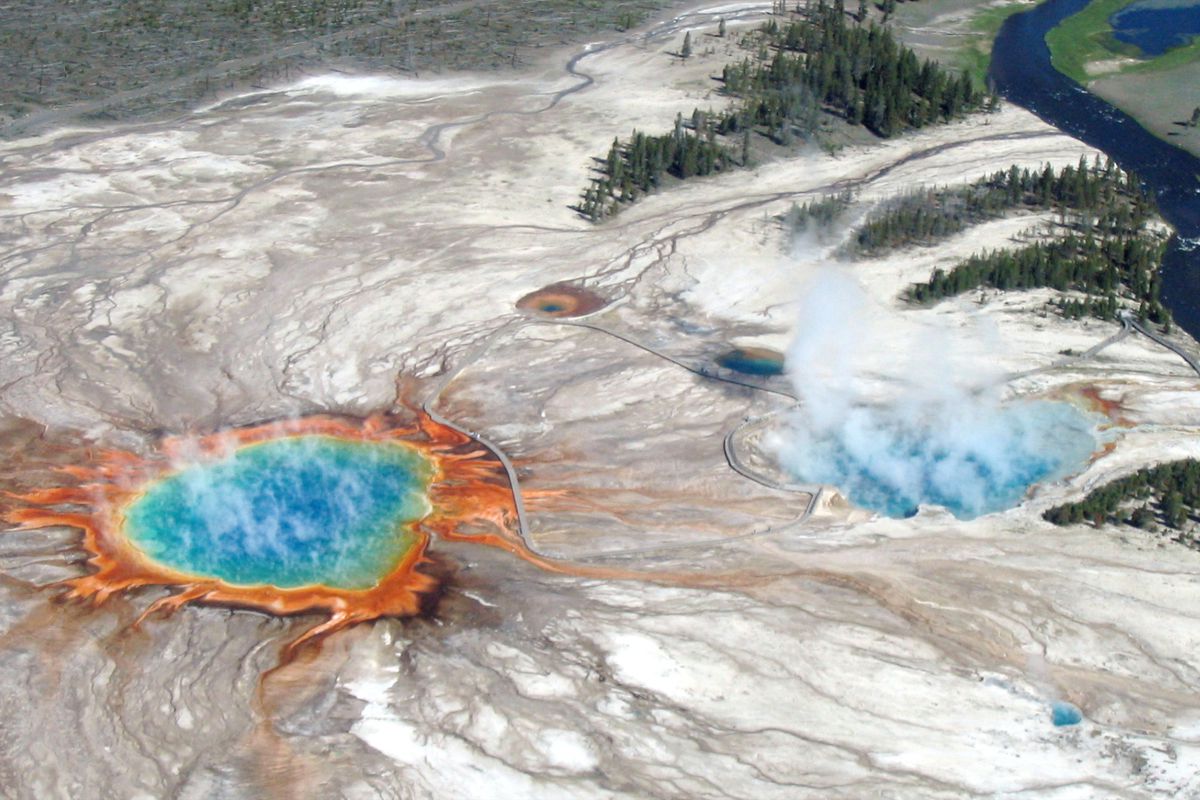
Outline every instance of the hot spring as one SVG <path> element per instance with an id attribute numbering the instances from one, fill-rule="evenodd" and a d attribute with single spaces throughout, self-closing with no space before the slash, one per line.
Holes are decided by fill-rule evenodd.
<path id="1" fill-rule="evenodd" d="M 191 464 L 150 484 L 124 509 L 126 538 L 152 560 L 178 572 L 242 586 L 270 585 L 284 589 L 318 585 L 347 590 L 369 590 L 394 570 L 417 541 L 408 525 L 430 511 L 427 491 L 434 468 L 416 449 L 398 443 L 345 440 L 330 436 L 308 435 L 269 440 L 239 447 L 221 459 Z"/>
<path id="2" fill-rule="evenodd" d="M 878 409 L 848 409 L 837 425 L 805 429 L 803 414 L 794 421 L 794 431 L 781 455 L 786 467 L 801 481 L 835 485 L 855 504 L 895 518 L 914 515 L 921 504 L 941 505 L 963 520 L 1017 506 L 1033 484 L 1066 476 L 1083 468 L 1096 448 L 1094 422 L 1068 402 L 1030 401 L 1005 405 L 969 404 L 955 409 L 944 405 L 936 406 L 928 416 L 911 417 Z"/>
<path id="3" fill-rule="evenodd" d="M 607 305 L 608 301 L 600 295 L 584 287 L 563 283 L 556 283 L 531 292 L 521 297 L 516 304 L 517 309 L 537 316 L 556 318 L 567 318 L 584 316 L 594 313 Z"/>
<path id="4" fill-rule="evenodd" d="M 976 314 L 960 324 L 926 314 L 903 311 L 874 299 L 845 271 L 833 265 L 813 272 L 801 296 L 795 336 L 785 362 L 799 403 L 786 428 L 775 435 L 773 445 L 779 464 L 799 481 L 837 486 L 854 504 L 893 517 L 912 516 L 922 504 L 941 505 L 959 518 L 968 519 L 1019 505 L 1032 485 L 1081 471 L 1096 448 L 1094 419 L 1067 402 L 1008 399 L 1009 376 L 1003 369 L 1005 344 L 986 316 Z"/>
<path id="5" fill-rule="evenodd" d="M 761 377 L 769 377 L 784 374 L 784 358 L 782 354 L 775 351 L 764 348 L 747 347 L 734 349 L 725 353 L 718 357 L 717 364 L 722 367 L 744 374 Z"/>
<path id="6" fill-rule="evenodd" d="M 1051 716 L 1052 722 L 1055 727 L 1065 727 L 1079 724 L 1083 718 L 1081 711 L 1071 703 L 1057 701 L 1052 704 L 1051 711 Z"/>
<path id="7" fill-rule="evenodd" d="M 502 463 L 460 431 L 415 411 L 357 418 L 320 415 L 227 430 L 198 437 L 166 437 L 147 453 L 108 448 L 88 452 L 89 461 L 63 469 L 74 481 L 25 492 L 3 518 L 25 530 L 62 526 L 79 528 L 90 570 L 62 582 L 63 597 L 101 604 L 117 594 L 150 586 L 169 589 L 150 604 L 143 617 L 197 603 L 256 610 L 277 615 L 324 613 L 328 618 L 301 634 L 284 648 L 289 659 L 301 645 L 354 624 L 387 617 L 413 617 L 428 609 L 439 583 L 429 551 L 433 538 L 499 548 L 540 566 L 567 571 L 529 551 L 515 529 L 516 502 Z M 537 503 L 542 494 L 527 491 L 525 503 Z"/>

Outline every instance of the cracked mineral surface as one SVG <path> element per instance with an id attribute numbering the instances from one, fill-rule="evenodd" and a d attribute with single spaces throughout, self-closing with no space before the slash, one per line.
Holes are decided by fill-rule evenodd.
<path id="1" fill-rule="evenodd" d="M 836 241 L 794 249 L 779 219 L 792 204 L 851 188 L 861 209 L 913 186 L 961 183 L 1010 166 L 1070 165 L 1096 152 L 1015 108 L 828 154 L 815 150 L 650 195 L 599 226 L 572 212 L 591 159 L 632 128 L 659 130 L 678 113 L 725 103 L 711 77 L 737 50 L 713 36 L 686 62 L 671 55 L 684 32 L 750 25 L 769 3 L 698 7 L 645 28 L 549 55 L 524 73 L 419 79 L 329 75 L 239 96 L 167 121 L 62 129 L 0 146 L 0 489 L 14 493 L 48 486 L 97 447 L 149 452 L 160 439 L 316 413 L 367 416 L 408 397 L 507 455 L 523 490 L 554 498 L 524 514 L 530 551 L 580 569 L 554 573 L 499 549 L 434 541 L 442 593 L 430 615 L 355 625 L 281 662 L 280 649 L 319 620 L 200 605 L 133 623 L 167 589 L 147 588 L 94 605 L 56 601 L 55 583 L 88 572 L 76 530 L 57 528 L 0 534 L 0 794 L 16 798 L 543 798 L 1184 797 L 1200 795 L 1200 553 L 1131 530 L 1049 526 L 1041 511 L 1150 461 L 1200 455 L 1198 376 L 1173 353 L 1112 323 L 1047 315 L 1048 292 L 978 292 L 915 309 L 897 299 L 906 285 L 983 248 L 1007 246 L 1043 221 L 1033 214 L 988 222 L 938 244 L 841 266 L 863 289 L 874 342 L 864 356 L 873 398 L 886 403 L 894 364 L 926 328 L 951 332 L 1002 374 L 1008 397 L 1106 400 L 1105 447 L 1068 477 L 1035 486 L 1018 507 L 965 522 L 932 505 L 907 520 L 872 516 L 831 487 L 798 486 L 771 461 L 768 429 L 795 401 L 788 377 L 734 375 L 716 361 L 735 347 L 787 352 L 803 285 L 835 261 Z M 1083 713 L 1079 725 L 1055 727 L 1052 704 L 1069 701 Z"/>

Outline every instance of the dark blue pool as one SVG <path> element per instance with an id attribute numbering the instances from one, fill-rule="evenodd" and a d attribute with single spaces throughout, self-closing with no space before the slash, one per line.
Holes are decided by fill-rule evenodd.
<path id="1" fill-rule="evenodd" d="M 1200 35 L 1200 1 L 1187 4 L 1169 4 L 1160 0 L 1142 0 L 1115 13 L 1109 19 L 1116 40 L 1137 46 L 1147 57 L 1159 56 L 1173 48 L 1188 44 L 1195 36 Z"/>

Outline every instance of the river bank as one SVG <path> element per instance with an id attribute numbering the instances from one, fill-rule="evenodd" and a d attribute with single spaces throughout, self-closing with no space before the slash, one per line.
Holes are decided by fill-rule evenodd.
<path id="1" fill-rule="evenodd" d="M 333 74 L 276 86 L 163 123 L 95 125 L 0 144 L 0 302 L 11 310 L 0 344 L 0 445 L 6 478 L 36 488 L 106 444 L 146 451 L 163 431 L 184 434 L 319 411 L 360 417 L 414 400 L 506 455 L 529 498 L 527 539 L 540 553 L 650 573 L 642 580 L 583 578 L 533 565 L 495 549 L 439 541 L 431 550 L 444 588 L 429 616 L 354 626 L 278 668 L 278 651 L 314 621 L 202 606 L 135 621 L 164 591 L 122 594 L 98 608 L 55 602 L 54 580 L 87 572 L 70 528 L 0 536 L 0 708 L 6 721 L 6 791 L 14 797 L 428 798 L 846 800 L 894 794 L 936 798 L 1046 793 L 1172 798 L 1199 792 L 1200 556 L 1153 537 L 1044 523 L 1042 510 L 1157 457 L 1200 455 L 1200 401 L 1193 372 L 1173 353 L 1098 319 L 1066 319 L 1047 306 L 1053 292 L 972 291 L 929 308 L 900 301 L 904 287 L 979 250 L 1018 246 L 1053 217 L 1037 213 L 990 221 L 942 241 L 850 263 L 837 255 L 849 221 L 827 242 L 796 241 L 782 221 L 793 203 L 853 190 L 852 218 L 917 186 L 957 184 L 1012 166 L 1072 165 L 1099 152 L 1016 106 L 828 153 L 817 147 L 649 195 L 599 226 L 572 211 L 595 155 L 632 128 L 667 131 L 675 114 L 722 103 L 715 74 L 744 53 L 717 30 L 756 24 L 771 7 L 767 2 L 701 8 L 628 34 L 554 52 L 519 74 L 487 73 L 426 81 Z M 871 516 L 831 489 L 814 496 L 747 479 L 729 467 L 727 435 L 790 404 L 790 398 L 709 377 L 732 348 L 783 351 L 810 319 L 799 301 L 829 272 L 856 282 L 865 298 L 859 313 L 836 320 L 845 331 L 868 330 L 857 380 L 868 403 L 894 404 L 922 361 L 929 388 L 984 364 L 1004 397 L 1075 403 L 1110 438 L 1080 473 L 1037 485 L 1016 508 L 964 522 L 929 504 L 911 519 Z M 530 313 L 563 313 L 581 296 L 588 326 L 531 323 Z M 1056 702 L 1083 712 L 1073 726 L 1055 727 Z M 821 363 L 835 377 L 843 363 L 831 348 Z M 686 33 L 698 45 L 690 60 L 676 55 Z"/>
<path id="2" fill-rule="evenodd" d="M 1158 55 L 1143 55 L 1139 48 L 1116 37 L 1112 27 L 1112 16 L 1133 5 L 1136 0 L 1097 0 L 1064 19 L 1046 34 L 1052 62 L 1058 70 L 1106 101 L 1135 118 L 1143 127 L 1173 145 L 1200 157 L 1200 129 L 1188 125 L 1193 109 L 1200 106 L 1200 42 L 1183 43 Z M 1164 20 L 1153 24 L 1168 25 L 1170 21 Z"/>
<path id="3" fill-rule="evenodd" d="M 1086 91 L 1055 69 L 1045 40 L 1046 32 L 1087 4 L 1087 0 L 1050 0 L 1030 11 L 1012 17 L 1005 23 L 995 41 L 990 75 L 1001 94 L 1063 130 L 1104 151 L 1124 169 L 1137 173 L 1153 192 L 1163 217 L 1178 231 L 1163 260 L 1163 299 L 1179 325 L 1195 337 L 1200 333 L 1200 307 L 1194 299 L 1200 295 L 1200 252 L 1194 244 L 1200 237 L 1200 159 L 1157 138 L 1124 113 Z"/>

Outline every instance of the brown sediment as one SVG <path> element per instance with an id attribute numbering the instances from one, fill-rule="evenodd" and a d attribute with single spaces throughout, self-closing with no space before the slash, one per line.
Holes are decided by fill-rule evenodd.
<path id="1" fill-rule="evenodd" d="M 1109 399 L 1101 396 L 1102 387 L 1092 384 L 1072 387 L 1077 393 L 1086 402 L 1088 409 L 1094 412 L 1104 414 L 1113 424 L 1125 427 L 1132 427 L 1134 423 L 1123 415 L 1124 409 L 1120 399 Z"/>
<path id="2" fill-rule="evenodd" d="M 564 318 L 583 316 L 599 310 L 608 304 L 609 300 L 591 291 L 571 284 L 560 283 L 547 286 L 523 296 L 515 303 L 518 309 L 545 317 Z"/>
<path id="3" fill-rule="evenodd" d="M 1115 451 L 1116 446 L 1116 442 L 1107 442 L 1097 451 L 1092 454 L 1088 462 L 1092 464 Z"/>

